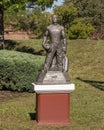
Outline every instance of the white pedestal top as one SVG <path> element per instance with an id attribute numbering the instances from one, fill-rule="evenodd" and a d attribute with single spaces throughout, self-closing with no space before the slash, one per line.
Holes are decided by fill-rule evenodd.
<path id="1" fill-rule="evenodd" d="M 46 94 L 51 93 L 70 93 L 75 90 L 75 85 L 71 83 L 72 84 L 65 84 L 57 85 L 59 84 L 55 85 L 39 85 L 32 83 L 32 84 L 34 87 L 34 91 L 39 94 L 40 94 L 44 93 L 42 94 L 48 93 Z"/>

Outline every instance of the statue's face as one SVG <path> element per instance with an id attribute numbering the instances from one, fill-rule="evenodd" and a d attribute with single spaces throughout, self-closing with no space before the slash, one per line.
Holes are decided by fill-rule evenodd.
<path id="1" fill-rule="evenodd" d="M 57 15 L 53 15 L 52 20 L 53 23 L 57 23 L 58 22 L 58 18 Z"/>

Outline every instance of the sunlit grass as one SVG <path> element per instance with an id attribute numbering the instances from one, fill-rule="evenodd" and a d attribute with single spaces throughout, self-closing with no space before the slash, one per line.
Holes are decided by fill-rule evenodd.
<path id="1" fill-rule="evenodd" d="M 55 126 L 56 127 L 50 126 L 38 126 L 35 121 L 35 120 L 31 120 L 30 113 L 35 113 L 36 103 L 35 105 L 36 100 L 36 96 L 35 94 L 31 94 L 30 93 L 28 97 L 21 97 L 5 101 L 0 103 L 0 130 L 103 130 L 104 128 L 104 54 L 103 56 L 104 50 L 104 41 L 79 40 L 75 41 L 68 41 L 68 43 L 67 54 L 70 60 L 69 71 L 70 78 L 72 82 L 76 85 L 76 89 L 75 91 L 71 93 L 70 102 L 71 100 L 70 110 L 71 126 L 65 126 L 61 127 Z M 41 48 L 41 44 L 39 40 L 39 46 L 37 47 Z M 36 45 L 33 46 L 36 47 Z"/>

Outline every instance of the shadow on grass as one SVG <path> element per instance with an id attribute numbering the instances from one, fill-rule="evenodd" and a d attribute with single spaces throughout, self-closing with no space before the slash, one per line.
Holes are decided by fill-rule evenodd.
<path id="1" fill-rule="evenodd" d="M 78 77 L 77 80 L 79 80 L 83 82 L 87 83 L 96 88 L 101 89 L 99 90 L 104 91 L 104 82 L 100 81 L 96 81 L 88 80 L 84 80 Z"/>
<path id="2" fill-rule="evenodd" d="M 36 113 L 29 113 L 31 121 L 32 120 L 36 120 Z"/>
<path id="3" fill-rule="evenodd" d="M 43 52 L 43 50 L 35 51 L 33 48 L 25 46 L 20 47 L 16 48 L 16 51 L 29 53 L 32 54 L 39 55 L 43 55 L 44 50 Z"/>
<path id="4" fill-rule="evenodd" d="M 11 50 L 14 49 L 18 44 L 19 46 L 19 43 L 13 40 L 5 40 L 5 49 Z"/>
<path id="5" fill-rule="evenodd" d="M 45 50 L 40 49 L 42 50 L 37 51 L 33 48 L 28 46 L 23 46 L 25 45 L 21 46 L 19 45 L 22 44 L 13 40 L 5 40 L 5 49 L 10 50 L 16 50 L 16 51 L 28 53 L 38 55 L 43 55 L 44 51 Z"/>

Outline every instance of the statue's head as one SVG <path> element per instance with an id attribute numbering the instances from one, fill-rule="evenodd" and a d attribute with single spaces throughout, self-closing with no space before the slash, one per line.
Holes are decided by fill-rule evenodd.
<path id="1" fill-rule="evenodd" d="M 57 15 L 53 15 L 52 18 L 53 25 L 54 24 L 58 22 L 58 16 Z"/>

